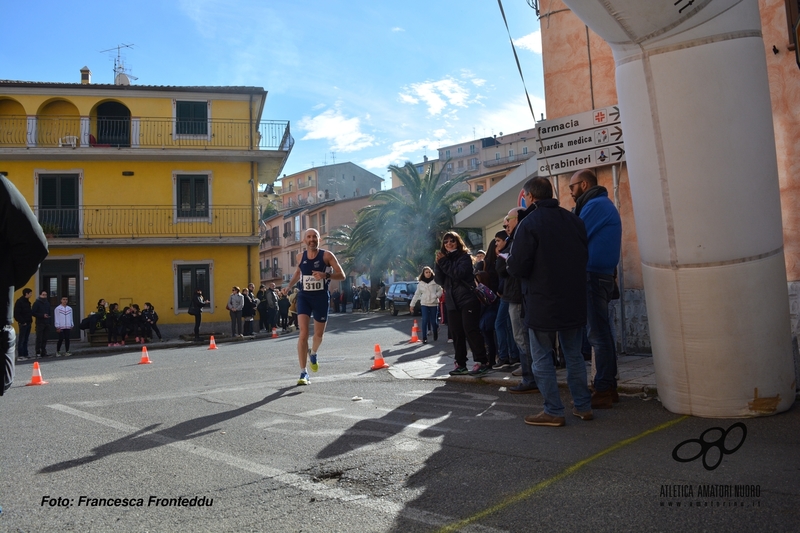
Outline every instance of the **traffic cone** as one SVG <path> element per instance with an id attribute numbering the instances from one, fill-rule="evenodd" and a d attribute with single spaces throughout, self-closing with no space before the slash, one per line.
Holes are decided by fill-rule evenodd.
<path id="1" fill-rule="evenodd" d="M 390 366 L 385 363 L 379 343 L 374 346 L 374 362 L 370 370 L 375 370 L 387 368 Z"/>
<path id="2" fill-rule="evenodd" d="M 142 355 L 141 359 L 139 363 L 140 365 L 145 364 L 151 364 L 152 362 L 149 358 L 148 351 L 147 353 L 147 349 L 144 345 L 142 348 Z"/>
<path id="3" fill-rule="evenodd" d="M 32 379 L 30 383 L 26 384 L 26 386 L 30 386 L 43 385 L 49 383 L 42 379 L 42 376 L 38 362 L 34 362 L 33 365 Z"/>
<path id="4" fill-rule="evenodd" d="M 277 327 L 273 327 L 272 332 L 272 337 L 270 338 L 277 338 L 279 337 L 277 331 Z"/>
<path id="5" fill-rule="evenodd" d="M 208 350 L 216 350 L 218 349 L 213 335 L 211 335 L 210 338 L 210 344 Z"/>
<path id="6" fill-rule="evenodd" d="M 412 336 L 410 342 L 413 343 L 419 342 L 418 333 L 419 329 L 415 318 L 412 329 Z"/>

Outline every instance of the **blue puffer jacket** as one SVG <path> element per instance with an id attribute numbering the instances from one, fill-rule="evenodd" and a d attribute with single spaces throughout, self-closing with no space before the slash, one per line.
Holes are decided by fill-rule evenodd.
<path id="1" fill-rule="evenodd" d="M 608 196 L 607 190 L 603 187 L 597 187 L 596 196 L 586 202 L 579 211 L 578 215 L 584 222 L 587 231 L 589 257 L 587 267 L 588 272 L 611 275 L 620 260 L 622 228 L 620 216 L 616 208 Z M 588 194 L 593 191 L 591 189 L 583 194 Z"/>

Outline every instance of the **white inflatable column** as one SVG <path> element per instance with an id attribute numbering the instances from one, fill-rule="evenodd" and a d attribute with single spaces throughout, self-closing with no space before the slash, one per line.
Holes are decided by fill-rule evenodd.
<path id="1" fill-rule="evenodd" d="M 616 80 L 642 267 L 658 392 L 663 405 L 672 412 L 708 417 L 740 417 L 766 415 L 787 410 L 795 400 L 795 383 L 774 136 L 764 46 L 757 0 L 713 0 L 654 2 L 635 0 L 563 0 L 577 16 L 612 46 L 616 64 Z"/>

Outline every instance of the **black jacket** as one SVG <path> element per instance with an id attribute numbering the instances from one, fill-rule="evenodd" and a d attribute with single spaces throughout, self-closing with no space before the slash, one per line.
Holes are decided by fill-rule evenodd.
<path id="1" fill-rule="evenodd" d="M 23 287 L 37 271 L 40 264 L 48 254 L 47 241 L 38 222 L 23 196 L 6 177 L 0 175 L 0 251 L 0 312 L 0 326 L 12 324 L 14 301 L 13 297 L 15 287 Z"/>
<path id="2" fill-rule="evenodd" d="M 445 295 L 445 303 L 447 310 L 457 310 L 470 305 L 478 306 L 480 303 L 470 288 L 475 285 L 472 262 L 468 253 L 457 250 L 446 255 L 434 264 L 434 281 L 443 288 Z"/>
<path id="3" fill-rule="evenodd" d="M 517 304 L 522 303 L 522 299 L 521 280 L 508 273 L 506 260 L 502 257 L 498 257 L 496 264 L 496 268 L 498 275 L 503 282 L 502 300 Z M 512 248 L 516 227 L 514 231 L 507 239 L 505 248 L 503 249 L 503 253 L 507 253 Z"/>
<path id="4" fill-rule="evenodd" d="M 572 213 L 560 207 L 557 199 L 539 200 L 528 208 L 528 213 L 516 228 L 515 237 L 507 262 L 507 273 L 522 279 L 522 291 L 526 325 L 532 329 L 542 331 L 554 331 L 572 329 L 585 326 L 587 313 L 586 284 L 586 267 L 588 259 L 587 235 L 583 221 Z"/>
<path id="5" fill-rule="evenodd" d="M 244 296 L 244 305 L 242 311 L 242 317 L 253 317 L 255 314 L 257 305 L 259 301 L 249 294 L 246 295 L 242 295 Z"/>
<path id="6" fill-rule="evenodd" d="M 32 322 L 32 312 L 31 303 L 28 298 L 22 296 L 15 302 L 13 315 L 15 320 L 20 324 L 26 324 L 30 325 Z"/>
<path id="7" fill-rule="evenodd" d="M 32 308 L 32 315 L 36 318 L 37 326 L 43 324 L 47 324 L 49 325 L 53 323 L 52 307 L 48 299 L 37 298 L 34 302 Z M 45 318 L 44 315 L 49 315 L 49 318 Z"/>

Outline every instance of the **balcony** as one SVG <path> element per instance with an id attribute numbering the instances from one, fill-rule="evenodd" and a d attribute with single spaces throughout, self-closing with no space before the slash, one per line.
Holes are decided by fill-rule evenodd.
<path id="1" fill-rule="evenodd" d="M 315 186 L 316 180 L 312 179 L 310 179 L 306 181 L 300 181 L 298 185 L 298 189 L 303 189 Z"/>
<path id="2" fill-rule="evenodd" d="M 521 154 L 510 156 L 503 158 L 486 160 L 482 163 L 486 167 L 491 167 L 504 165 L 509 164 L 516 162 L 521 162 L 526 160 L 536 155 L 532 152 L 525 154 Z"/>
<path id="3" fill-rule="evenodd" d="M 283 273 L 282 268 L 265 268 L 267 269 L 262 269 L 261 274 L 261 281 L 267 281 L 275 279 L 280 279 L 283 277 Z"/>
<path id="4" fill-rule="evenodd" d="M 220 242 L 228 244 L 259 244 L 259 237 L 256 233 L 255 214 L 251 206 L 199 206 L 182 208 L 175 206 L 83 206 L 78 208 L 33 208 L 50 245 L 58 247 L 105 245 L 162 244 L 175 245 Z"/>

